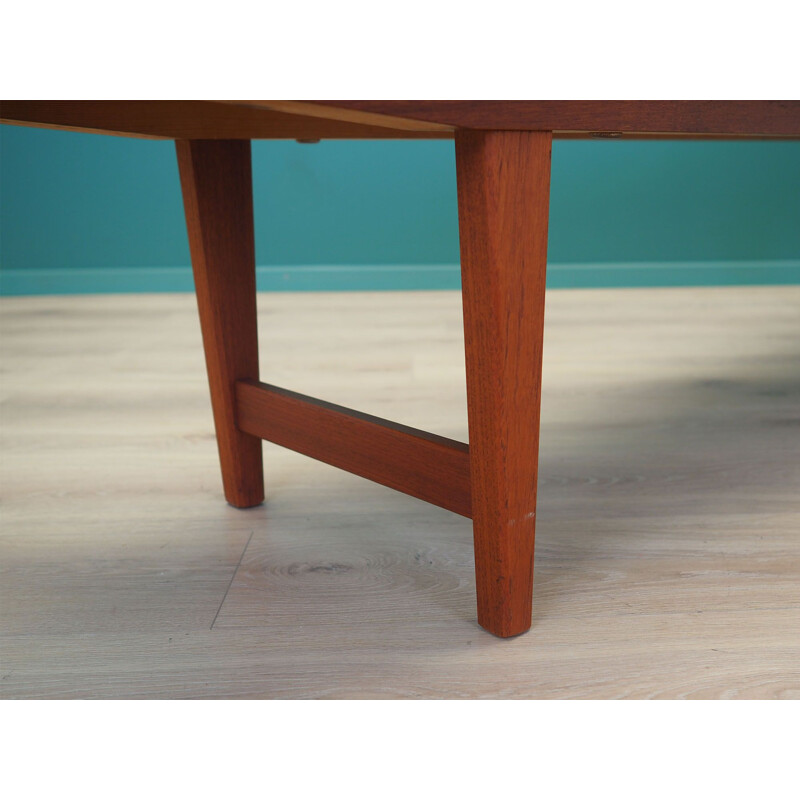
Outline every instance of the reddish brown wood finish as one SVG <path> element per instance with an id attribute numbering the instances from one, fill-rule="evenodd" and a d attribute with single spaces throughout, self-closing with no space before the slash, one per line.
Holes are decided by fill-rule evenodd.
<path id="1" fill-rule="evenodd" d="M 496 635 L 506 637 L 524 633 L 531 625 L 541 373 L 550 174 L 551 134 L 544 132 L 494 132 L 462 131 L 456 134 L 456 151 L 471 467 L 472 500 L 479 624 Z"/>
<path id="2" fill-rule="evenodd" d="M 404 129 L 338 120 L 336 111 L 329 112 L 328 117 L 302 115 L 257 105 L 227 101 L 119 101 L 115 100 L 95 101 L 23 101 L 0 102 L 0 121 L 10 124 L 50 127 L 88 132 L 151 138 L 203 139 L 317 139 L 452 138 L 452 133 L 443 126 L 409 122 Z M 416 127 L 426 128 L 417 132 Z"/>
<path id="3" fill-rule="evenodd" d="M 469 451 L 466 444 L 401 425 L 283 389 L 254 381 L 239 381 L 237 385 L 237 420 L 241 430 L 467 517 L 471 515 Z"/>
<path id="4" fill-rule="evenodd" d="M 454 128 L 513 130 L 544 130 L 565 138 L 586 137 L 598 132 L 617 132 L 633 139 L 642 136 L 650 138 L 701 137 L 800 138 L 800 101 L 480 101 L 349 100 L 335 101 L 283 101 L 261 100 L 235 101 L 101 101 L 5 100 L 0 102 L 0 122 L 145 137 L 187 139 L 318 139 L 322 138 L 377 139 L 452 138 Z"/>
<path id="5" fill-rule="evenodd" d="M 225 495 L 229 503 L 237 507 L 248 507 L 260 504 L 264 498 L 261 440 L 237 429 L 235 418 L 235 384 L 237 380 L 258 377 L 258 360 L 254 240 L 250 143 L 245 141 L 195 140 L 176 143 L 195 283 Z"/>
<path id="6" fill-rule="evenodd" d="M 650 101 L 614 100 L 605 101 L 557 100 L 493 101 L 489 100 L 427 101 L 401 100 L 346 100 L 342 101 L 314 101 L 317 108 L 331 108 L 337 119 L 358 122 L 360 113 L 373 116 L 378 114 L 459 128 L 505 130 L 538 130 L 568 133 L 611 131 L 634 133 L 700 135 L 781 136 L 800 137 L 800 100 L 745 101 L 686 101 L 672 100 Z M 302 103 L 308 114 L 311 103 Z M 284 103 L 281 108 L 288 110 L 292 104 Z M 343 111 L 353 112 L 348 118 Z"/>

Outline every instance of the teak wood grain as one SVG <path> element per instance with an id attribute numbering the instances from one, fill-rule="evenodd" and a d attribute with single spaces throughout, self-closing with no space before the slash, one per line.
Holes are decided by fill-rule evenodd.
<path id="1" fill-rule="evenodd" d="M 550 130 L 556 138 L 587 137 L 597 133 L 612 132 L 632 138 L 717 137 L 800 138 L 800 101 L 628 101 L 531 100 L 525 101 L 445 101 L 382 100 L 298 101 L 248 100 L 231 101 L 7 100 L 0 101 L 0 122 L 131 136 L 183 139 L 389 139 L 453 139 L 455 129 Z"/>
<path id="2" fill-rule="evenodd" d="M 725 101 L 548 100 L 503 101 L 481 100 L 432 101 L 394 100 L 315 101 L 317 108 L 328 107 L 341 120 L 359 121 L 361 112 L 374 120 L 376 114 L 459 128 L 507 130 L 541 130 L 559 133 L 576 133 L 600 131 L 651 134 L 771 136 L 800 137 L 800 100 L 749 101 L 745 100 Z M 280 106 L 285 110 L 292 108 L 291 102 Z M 352 112 L 351 116 L 344 116 L 344 111 Z M 308 102 L 297 105 L 308 107 Z"/>
<path id="3" fill-rule="evenodd" d="M 469 447 L 465 444 L 266 384 L 252 381 L 239 381 L 237 385 L 237 422 L 241 430 L 467 517 L 471 515 L 470 492 Z"/>
<path id="4" fill-rule="evenodd" d="M 131 101 L 76 101 L 0 101 L 0 121 L 10 124 L 50 127 L 84 132 L 112 134 L 148 138 L 201 139 L 319 139 L 452 138 L 452 131 L 445 126 L 409 122 L 403 130 L 393 126 L 368 124 L 337 119 L 337 113 L 310 115 L 286 112 L 253 104 L 224 101 L 151 100 Z"/>
<path id="5" fill-rule="evenodd" d="M 263 503 L 264 496 L 261 440 L 237 429 L 235 417 L 235 384 L 238 379 L 258 378 L 258 357 L 254 237 L 250 143 L 244 141 L 196 140 L 176 142 L 190 248 L 225 495 L 229 503 L 237 507 L 249 507 Z"/>
<path id="6" fill-rule="evenodd" d="M 531 623 L 540 398 L 551 149 L 551 134 L 534 132 L 458 132 L 455 137 L 460 235 L 475 558 L 479 623 L 494 634 L 506 637 L 526 632 Z"/>

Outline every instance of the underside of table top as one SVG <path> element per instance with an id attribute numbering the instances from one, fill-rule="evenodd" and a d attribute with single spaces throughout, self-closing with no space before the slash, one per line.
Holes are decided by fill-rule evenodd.
<path id="1" fill-rule="evenodd" d="M 611 101 L 545 100 L 523 101 L 460 100 L 430 101 L 397 100 L 337 101 L 238 101 L 126 100 L 82 101 L 1 101 L 0 120 L 5 123 L 149 138 L 184 139 L 452 139 L 456 129 L 552 131 L 557 138 L 800 138 L 800 101 Z"/>

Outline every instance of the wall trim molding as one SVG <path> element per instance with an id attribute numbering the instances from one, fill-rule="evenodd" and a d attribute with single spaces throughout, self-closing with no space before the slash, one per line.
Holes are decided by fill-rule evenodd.
<path id="1" fill-rule="evenodd" d="M 548 265 L 548 288 L 598 288 L 800 284 L 800 258 L 785 260 L 643 262 L 569 264 L 557 263 Z M 425 265 L 323 265 L 257 266 L 258 291 L 348 291 L 439 290 L 460 288 L 459 264 Z M 39 269 L 0 269 L 0 296 L 62 294 L 193 292 L 191 269 L 187 266 L 167 267 L 134 267 Z"/>

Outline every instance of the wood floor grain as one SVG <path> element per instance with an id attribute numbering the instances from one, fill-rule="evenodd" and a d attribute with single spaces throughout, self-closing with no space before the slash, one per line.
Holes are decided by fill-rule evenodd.
<path id="1" fill-rule="evenodd" d="M 470 521 L 279 448 L 265 444 L 266 505 L 239 512 L 223 502 L 194 297 L 184 295 L 5 298 L 0 302 L 2 447 L 0 513 L 0 697 L 13 698 L 800 698 L 800 287 L 554 291 L 547 296 L 533 628 L 524 636 L 503 642 L 477 627 Z M 259 295 L 261 374 L 269 382 L 448 437 L 467 440 L 460 298 L 456 292 Z"/>

